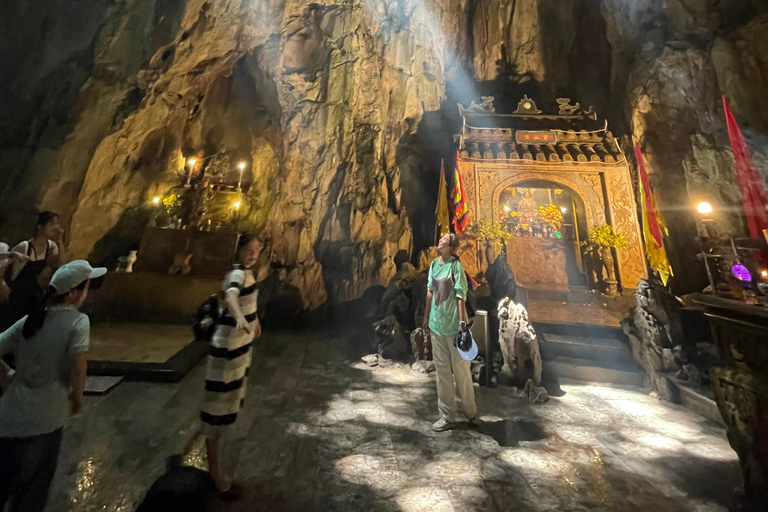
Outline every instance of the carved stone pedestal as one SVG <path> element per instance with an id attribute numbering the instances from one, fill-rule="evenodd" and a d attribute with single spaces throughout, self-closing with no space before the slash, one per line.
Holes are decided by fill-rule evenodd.
<path id="1" fill-rule="evenodd" d="M 697 295 L 694 301 L 705 306 L 714 339 L 724 367 L 713 367 L 710 373 L 715 399 L 727 427 L 729 441 L 739 457 L 743 473 L 747 510 L 768 510 L 768 308 L 748 305 L 739 301 L 704 295 Z"/>

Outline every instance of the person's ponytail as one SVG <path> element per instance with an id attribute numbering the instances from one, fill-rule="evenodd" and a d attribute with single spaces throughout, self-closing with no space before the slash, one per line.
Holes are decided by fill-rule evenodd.
<path id="1" fill-rule="evenodd" d="M 44 323 L 46 315 L 46 309 L 51 298 L 56 295 L 56 290 L 52 287 L 49 286 L 45 293 L 39 297 L 36 302 L 28 312 L 27 318 L 22 329 L 22 334 L 25 339 L 30 339 L 41 329 Z"/>

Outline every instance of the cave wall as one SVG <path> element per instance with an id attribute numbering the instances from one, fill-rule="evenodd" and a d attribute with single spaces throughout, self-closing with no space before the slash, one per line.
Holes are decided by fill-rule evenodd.
<path id="1" fill-rule="evenodd" d="M 719 98 L 727 94 L 762 172 L 768 175 L 768 21 L 765 0 L 518 0 L 220 0 L 55 0 L 45 3 L 8 0 L 0 8 L 5 31 L 0 35 L 0 54 L 19 71 L 0 78 L 0 233 L 11 241 L 27 235 L 36 207 L 61 211 L 68 232 L 67 256 L 107 261 L 140 239 L 151 198 L 172 188 L 190 152 L 224 145 L 249 163 L 249 213 L 240 223 L 267 239 L 274 270 L 287 289 L 294 289 L 306 308 L 357 297 L 372 284 L 385 284 L 395 272 L 396 261 L 430 244 L 439 158 L 450 158 L 457 119 L 455 105 L 489 93 L 497 96 L 497 109 L 507 111 L 526 92 L 546 106 L 562 95 L 598 108 L 626 149 L 640 142 L 670 231 L 670 256 L 677 275 L 672 284 L 679 293 L 700 288 L 703 276 L 694 262 L 696 225 L 691 206 L 704 197 L 721 210 L 720 228 L 729 234 L 745 232 Z"/>

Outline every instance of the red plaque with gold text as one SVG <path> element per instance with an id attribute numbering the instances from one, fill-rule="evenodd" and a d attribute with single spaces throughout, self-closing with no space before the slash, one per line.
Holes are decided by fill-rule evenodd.
<path id="1" fill-rule="evenodd" d="M 521 131 L 519 130 L 515 132 L 516 142 L 520 144 L 552 144 L 557 142 L 557 138 L 555 133 L 551 131 Z"/>

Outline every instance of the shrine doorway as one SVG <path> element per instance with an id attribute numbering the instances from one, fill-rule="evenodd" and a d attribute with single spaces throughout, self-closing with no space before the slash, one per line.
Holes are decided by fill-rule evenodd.
<path id="1" fill-rule="evenodd" d="M 503 187 L 498 194 L 497 221 L 513 235 L 508 241 L 506 247 L 507 259 L 519 283 L 528 288 L 565 291 L 588 287 L 589 263 L 582 259 L 581 243 L 587 238 L 587 218 L 584 203 L 578 193 L 569 187 L 554 181 L 538 179 L 522 181 Z"/>

